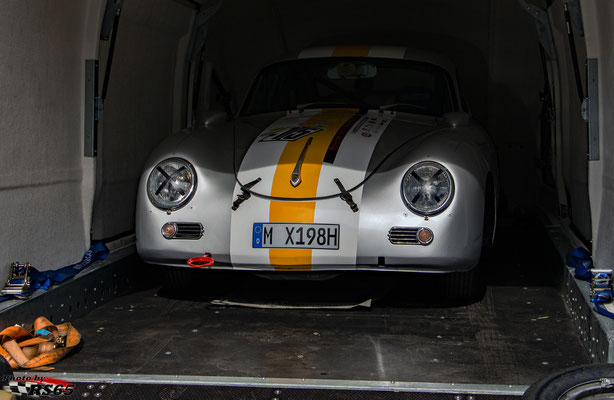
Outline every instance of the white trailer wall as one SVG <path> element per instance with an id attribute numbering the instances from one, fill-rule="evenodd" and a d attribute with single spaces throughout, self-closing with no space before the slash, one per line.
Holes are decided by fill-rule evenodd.
<path id="1" fill-rule="evenodd" d="M 0 3 L 0 219 L 0 280 L 5 278 L 11 261 L 31 261 L 38 269 L 54 268 L 78 261 L 88 246 L 94 183 L 94 161 L 83 157 L 83 136 L 84 58 L 96 58 L 102 1 L 42 0 L 5 0 Z"/>
<path id="2" fill-rule="evenodd" d="M 614 46 L 612 40 L 614 36 L 614 3 L 610 0 L 582 0 L 584 25 L 586 31 L 587 57 L 598 59 L 599 80 L 599 92 L 600 160 L 590 162 L 589 167 L 590 184 L 589 189 L 592 213 L 593 249 L 595 266 L 602 268 L 612 268 L 614 259 L 614 247 L 612 243 L 614 236 L 614 210 L 611 204 L 614 198 L 614 59 Z"/>

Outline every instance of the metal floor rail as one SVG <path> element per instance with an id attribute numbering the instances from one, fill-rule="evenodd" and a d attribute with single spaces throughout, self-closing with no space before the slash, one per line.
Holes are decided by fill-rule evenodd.
<path id="1" fill-rule="evenodd" d="M 96 375 L 87 373 L 62 373 L 48 375 L 75 384 L 74 395 L 83 398 L 110 399 L 118 398 L 125 399 L 231 399 L 270 400 L 331 399 L 432 400 L 450 399 L 459 400 L 504 400 L 520 398 L 528 387 L 521 385 L 491 385 L 417 382 L 398 382 L 320 379 L 251 378 L 239 377 L 213 377 L 166 375 L 109 374 Z M 30 372 L 21 375 L 25 376 L 43 375 Z"/>

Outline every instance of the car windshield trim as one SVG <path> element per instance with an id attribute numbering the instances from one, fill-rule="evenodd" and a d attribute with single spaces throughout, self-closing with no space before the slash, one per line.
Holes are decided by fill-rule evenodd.
<path id="1" fill-rule="evenodd" d="M 331 103 L 322 108 L 341 108 L 333 103 L 346 104 L 349 108 L 370 109 L 391 108 L 397 111 L 439 116 L 446 112 L 459 110 L 456 88 L 450 74 L 445 68 L 432 63 L 407 59 L 400 59 L 369 57 L 323 57 L 317 58 L 296 59 L 278 62 L 265 67 L 256 77 L 249 89 L 238 116 L 246 116 L 262 114 L 273 112 L 280 112 L 298 109 L 299 105 L 311 103 Z M 277 107 L 272 109 L 260 107 L 260 109 L 252 106 L 258 94 L 257 92 L 261 87 L 267 73 L 287 67 L 295 67 L 304 63 L 306 67 L 318 63 L 334 63 L 336 62 L 371 62 L 378 66 L 382 64 L 386 66 L 392 65 L 396 68 L 402 69 L 403 64 L 407 65 L 408 69 L 417 68 L 421 71 L 426 71 L 434 76 L 443 78 L 440 83 L 443 87 L 443 100 L 447 105 L 443 111 L 435 113 L 421 112 L 417 107 L 413 111 L 405 110 L 404 104 L 415 103 L 411 101 L 390 101 L 379 104 L 373 104 L 360 98 L 357 94 L 342 88 L 333 87 L 334 83 L 330 80 L 314 78 L 314 82 L 325 84 L 321 81 L 327 81 L 325 86 L 334 91 L 341 89 L 340 94 L 344 101 L 328 101 L 324 99 L 302 102 L 296 101 L 283 107 Z"/>

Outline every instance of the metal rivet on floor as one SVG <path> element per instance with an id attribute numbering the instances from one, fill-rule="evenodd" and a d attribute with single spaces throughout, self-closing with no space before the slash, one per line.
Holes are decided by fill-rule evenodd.
<path id="1" fill-rule="evenodd" d="M 541 341 L 544 339 L 540 338 L 536 338 L 536 341 Z"/>
<path id="2" fill-rule="evenodd" d="M 540 364 L 545 365 L 549 365 L 549 362 L 545 361 L 544 361 Z"/>
<path id="3" fill-rule="evenodd" d="M 193 329 L 192 332 L 194 333 L 198 332 L 198 329 Z"/>
<path id="4" fill-rule="evenodd" d="M 281 390 L 278 389 L 273 392 L 275 396 L 276 395 L 277 396 L 281 394 Z"/>
<path id="5" fill-rule="evenodd" d="M 173 353 L 169 351 L 164 353 L 167 355 L 171 355 Z"/>
<path id="6" fill-rule="evenodd" d="M 93 396 L 97 398 L 100 398 L 102 395 L 102 393 L 98 392 L 93 395 Z"/>
<path id="7" fill-rule="evenodd" d="M 94 385 L 92 384 L 90 384 L 85 387 L 89 390 L 93 389 L 94 387 Z"/>
<path id="8" fill-rule="evenodd" d="M 104 385 L 100 385 L 99 388 L 101 390 L 102 390 L 106 389 L 106 385 L 102 384 Z"/>
<path id="9" fill-rule="evenodd" d="M 90 393 L 88 392 L 84 392 L 82 395 L 82 397 L 89 397 Z"/>

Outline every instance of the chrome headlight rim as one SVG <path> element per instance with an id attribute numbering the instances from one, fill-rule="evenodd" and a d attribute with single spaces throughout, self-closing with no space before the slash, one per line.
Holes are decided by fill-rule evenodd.
<path id="1" fill-rule="evenodd" d="M 198 183 L 196 171 L 193 165 L 185 159 L 180 157 L 169 157 L 157 163 L 152 169 L 147 179 L 145 188 L 149 200 L 152 205 L 157 208 L 164 211 L 175 211 L 180 209 L 187 205 L 192 199 L 197 188 L 197 183 Z M 149 186 L 154 173 L 162 166 L 169 163 L 177 163 L 183 165 L 190 172 L 192 179 L 190 188 L 181 201 L 174 205 L 170 206 L 169 205 L 160 203 L 151 192 Z"/>
<path id="2" fill-rule="evenodd" d="M 406 207 L 415 214 L 423 217 L 432 216 L 439 214 L 446 210 L 452 202 L 455 194 L 455 184 L 453 176 L 447 168 L 439 162 L 430 160 L 424 160 L 415 163 L 406 171 L 402 178 L 400 187 L 401 191 L 401 197 Z M 404 188 L 407 176 L 414 172 L 417 168 L 422 166 L 429 166 L 434 167 L 442 171 L 446 174 L 449 180 L 449 192 L 446 199 L 437 208 L 427 211 L 416 208 L 411 201 L 406 198 L 406 194 Z"/>

